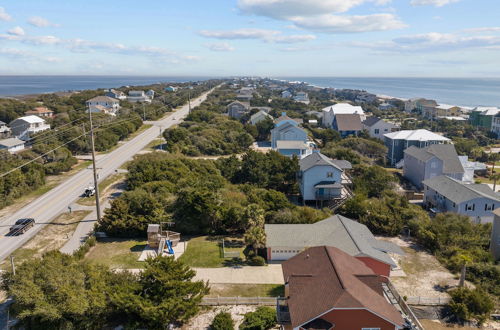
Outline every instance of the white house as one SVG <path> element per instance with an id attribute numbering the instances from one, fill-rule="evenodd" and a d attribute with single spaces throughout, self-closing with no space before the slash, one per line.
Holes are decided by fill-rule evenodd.
<path id="1" fill-rule="evenodd" d="M 115 99 L 121 100 L 125 100 L 127 97 L 124 92 L 117 90 L 113 89 L 109 89 L 104 95 Z"/>
<path id="2" fill-rule="evenodd" d="M 152 101 L 152 97 L 149 95 L 148 95 L 143 91 L 142 91 L 133 90 L 128 92 L 127 100 L 134 103 L 137 102 L 146 102 L 150 103 Z"/>
<path id="3" fill-rule="evenodd" d="M 496 116 L 492 118 L 492 122 L 491 133 L 492 131 L 495 135 L 496 133 L 497 138 L 500 138 L 500 115 L 497 114 Z"/>
<path id="4" fill-rule="evenodd" d="M 120 108 L 119 101 L 118 99 L 112 98 L 108 96 L 98 96 L 86 101 L 86 105 L 91 112 L 103 112 L 111 114 L 116 114 Z"/>
<path id="5" fill-rule="evenodd" d="M 424 187 L 424 205 L 429 208 L 435 213 L 446 212 L 453 212 L 470 217 L 473 222 L 480 223 L 492 223 L 494 216 L 493 211 L 500 206 L 500 195 L 496 193 L 486 184 L 467 184 L 444 175 L 426 180 L 422 182 Z"/>
<path id="6" fill-rule="evenodd" d="M 397 131 L 400 129 L 399 126 L 376 117 L 372 116 L 366 118 L 362 123 L 364 130 L 368 131 L 370 137 L 376 138 L 380 140 L 384 141 L 384 134 L 385 134 Z"/>
<path id="7" fill-rule="evenodd" d="M 299 162 L 300 170 L 298 174 L 299 188 L 303 201 L 318 201 L 330 200 L 343 197 L 343 186 L 346 182 L 343 178 L 344 171 L 353 167 L 349 162 L 341 160 L 333 160 L 324 155 L 319 152 L 312 152 L 311 154 L 303 158 Z"/>
<path id="8" fill-rule="evenodd" d="M 41 132 L 50 129 L 50 125 L 45 122 L 45 120 L 37 116 L 32 115 L 26 116 L 18 118 L 12 121 L 9 125 L 12 132 L 12 135 L 22 140 L 28 140 L 33 134 Z"/>
<path id="9" fill-rule="evenodd" d="M 253 114 L 250 118 L 250 123 L 253 125 L 255 125 L 260 122 L 266 119 L 267 118 L 272 119 L 273 117 L 264 111 L 263 110 L 259 110 L 257 113 Z"/>
<path id="10" fill-rule="evenodd" d="M 14 153 L 25 149 L 25 141 L 23 141 L 17 138 L 10 138 L 6 139 L 0 140 L 0 150 L 6 150 L 11 153 Z"/>
<path id="11" fill-rule="evenodd" d="M 322 109 L 323 117 L 323 126 L 330 128 L 332 127 L 334 119 L 336 114 L 356 114 L 360 115 L 360 118 L 363 122 L 366 118 L 365 114 L 363 110 L 360 106 L 354 106 L 348 103 L 338 103 L 333 105 L 326 107 Z"/>
<path id="12" fill-rule="evenodd" d="M 10 128 L 7 125 L 7 124 L 1 121 L 0 122 L 0 138 L 5 138 L 9 136 L 11 131 L 10 132 Z"/>

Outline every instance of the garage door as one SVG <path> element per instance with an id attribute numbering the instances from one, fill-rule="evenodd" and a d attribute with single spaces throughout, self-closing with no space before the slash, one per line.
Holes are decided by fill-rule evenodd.
<path id="1" fill-rule="evenodd" d="M 294 256 L 300 252 L 300 250 L 292 249 L 282 249 L 278 248 L 276 249 L 272 249 L 271 252 L 271 260 L 277 260 L 275 261 L 283 260 L 287 260 Z"/>

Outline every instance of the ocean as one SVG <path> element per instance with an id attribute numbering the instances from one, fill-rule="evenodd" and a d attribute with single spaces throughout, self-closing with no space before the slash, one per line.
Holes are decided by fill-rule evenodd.
<path id="1" fill-rule="evenodd" d="M 500 106 L 500 78 L 483 79 L 475 78 L 364 78 L 358 77 L 354 78 L 342 77 L 279 77 L 290 81 L 303 81 L 317 86 L 324 87 L 362 89 L 375 94 L 404 98 L 421 97 L 430 98 L 442 103 L 465 106 Z M 144 85 L 161 82 L 179 82 L 196 81 L 210 79 L 210 77 L 190 77 L 172 76 L 168 77 L 152 76 L 0 76 L 0 96 L 9 96 L 55 92 L 102 88 L 115 88 L 126 85 Z"/>
<path id="2" fill-rule="evenodd" d="M 210 77 L 183 77 L 135 76 L 0 76 L 0 96 L 10 96 L 68 91 L 103 88 L 115 88 L 128 85 L 145 85 L 162 82 L 180 82 L 197 81 L 210 79 Z"/>
<path id="3" fill-rule="evenodd" d="M 500 78 L 391 78 L 371 78 L 327 77 L 282 77 L 276 79 L 282 79 L 292 81 L 301 81 L 321 87 L 347 88 L 364 90 L 379 95 L 388 95 L 393 97 L 404 98 L 422 97 L 436 100 L 440 103 L 472 107 L 477 106 L 500 106 Z"/>

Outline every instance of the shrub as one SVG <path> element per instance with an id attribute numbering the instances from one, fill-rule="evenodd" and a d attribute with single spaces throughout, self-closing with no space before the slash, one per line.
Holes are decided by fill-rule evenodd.
<path id="1" fill-rule="evenodd" d="M 275 326 L 277 321 L 276 318 L 276 313 L 274 309 L 269 307 L 258 307 L 255 312 L 250 312 L 245 314 L 243 322 L 238 329 L 243 330 L 266 330 L 271 328 Z"/>
<path id="2" fill-rule="evenodd" d="M 480 324 L 484 322 L 492 311 L 494 307 L 494 304 L 491 298 L 486 292 L 479 288 L 473 290 L 463 287 L 451 291 L 450 293 L 452 300 L 450 303 L 450 308 L 455 315 L 460 319 L 465 320 L 469 320 L 472 318 L 476 319 Z"/>
<path id="3" fill-rule="evenodd" d="M 254 266 L 264 266 L 266 263 L 264 258 L 260 256 L 254 256 L 249 259 L 249 265 Z"/>
<path id="4" fill-rule="evenodd" d="M 219 312 L 214 318 L 210 326 L 211 330 L 233 330 L 234 328 L 234 322 L 231 317 L 231 314 L 227 312 Z"/>

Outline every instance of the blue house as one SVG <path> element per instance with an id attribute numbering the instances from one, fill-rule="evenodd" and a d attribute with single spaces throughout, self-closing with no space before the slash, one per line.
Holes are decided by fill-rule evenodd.
<path id="1" fill-rule="evenodd" d="M 402 163 L 399 162 L 404 159 L 404 151 L 411 146 L 414 146 L 418 148 L 423 148 L 435 144 L 441 144 L 450 143 L 450 139 L 443 136 L 424 129 L 420 129 L 416 130 L 405 130 L 384 134 L 384 142 L 388 149 L 387 158 L 391 166 L 401 167 Z"/>
<path id="2" fill-rule="evenodd" d="M 275 127 L 271 131 L 271 147 L 275 150 L 284 155 L 289 156 L 295 155 L 301 158 L 311 152 L 312 147 L 308 142 L 306 131 L 298 126 L 300 122 L 285 115 L 287 114 L 283 112 L 282 116 L 277 119 L 275 123 Z"/>
<path id="3" fill-rule="evenodd" d="M 300 192 L 304 202 L 309 201 L 321 201 L 330 200 L 338 198 L 342 198 L 344 184 L 351 183 L 344 174 L 344 171 L 352 168 L 352 166 L 348 161 L 340 160 L 333 160 L 319 152 L 314 152 L 299 161 L 300 171 L 298 174 Z"/>
<path id="4" fill-rule="evenodd" d="M 453 212 L 470 217 L 473 222 L 480 223 L 493 223 L 494 215 L 493 211 L 500 206 L 500 195 L 492 190 L 487 184 L 467 184 L 446 176 L 440 176 L 423 181 L 424 191 L 424 205 L 429 208 L 435 213 L 446 212 Z"/>

